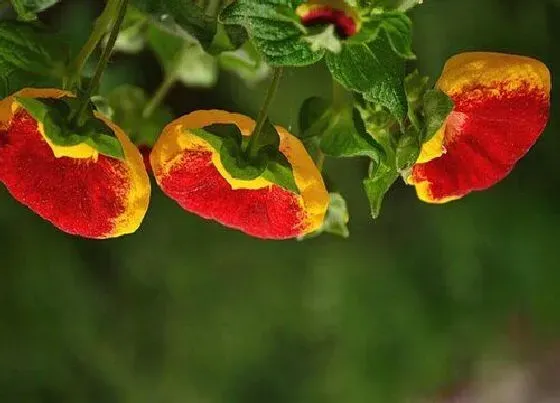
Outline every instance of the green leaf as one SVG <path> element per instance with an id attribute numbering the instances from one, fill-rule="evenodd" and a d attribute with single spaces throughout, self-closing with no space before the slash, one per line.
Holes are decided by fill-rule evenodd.
<path id="1" fill-rule="evenodd" d="M 319 97 L 311 97 L 304 101 L 300 110 L 299 117 L 300 138 L 305 139 L 313 137 L 319 137 L 327 130 L 330 123 L 331 103 L 326 99 Z"/>
<path id="2" fill-rule="evenodd" d="M 340 53 L 343 44 L 336 33 L 334 25 L 330 24 L 322 31 L 316 34 L 312 35 L 308 35 L 304 37 L 304 41 L 308 42 L 313 52 L 329 51 L 335 53 Z"/>
<path id="3" fill-rule="evenodd" d="M 413 72 L 406 76 L 405 81 L 405 86 L 407 98 L 409 105 L 409 109 L 416 109 L 421 106 L 423 106 L 423 98 L 428 88 L 429 77 L 421 75 L 418 70 L 414 70 Z"/>
<path id="4" fill-rule="evenodd" d="M 248 41 L 249 37 L 247 31 L 243 26 L 237 25 L 230 25 L 218 24 L 217 28 L 217 32 L 209 49 L 208 52 L 213 55 L 218 55 L 224 52 L 237 50 Z"/>
<path id="5" fill-rule="evenodd" d="M 430 140 L 443 125 L 445 121 L 454 108 L 454 104 L 452 99 L 440 90 L 436 89 L 427 91 L 424 97 L 424 113 L 426 124 L 426 129 L 424 138 L 424 142 Z"/>
<path id="6" fill-rule="evenodd" d="M 251 41 L 247 41 L 242 47 L 234 51 L 226 51 L 218 55 L 218 61 L 221 68 L 232 72 L 248 83 L 252 84 L 262 80 L 268 76 L 271 68 L 265 63 L 260 54 L 256 49 Z"/>
<path id="7" fill-rule="evenodd" d="M 270 156 L 269 156 L 265 171 L 263 172 L 262 176 L 269 181 L 278 185 L 294 193 L 299 194 L 300 192 L 295 181 L 291 165 L 283 154 L 277 152 Z"/>
<path id="8" fill-rule="evenodd" d="M 32 21 L 37 19 L 37 14 L 43 11 L 59 2 L 61 0 L 10 0 L 14 9 L 17 14 L 19 19 L 23 21 Z"/>
<path id="9" fill-rule="evenodd" d="M 318 230 L 297 239 L 302 240 L 314 238 L 324 233 L 332 234 L 344 238 L 348 238 L 350 234 L 348 229 L 349 215 L 347 204 L 343 196 L 338 193 L 329 193 L 329 205 L 322 225 Z"/>
<path id="10" fill-rule="evenodd" d="M 402 123 L 407 115 L 407 101 L 404 86 L 404 61 L 393 52 L 387 40 L 380 36 L 376 41 L 369 44 L 345 44 L 339 54 L 328 53 L 326 58 L 327 64 L 334 78 L 348 89 L 361 93 L 365 99 L 379 104 L 388 109 Z"/>
<path id="11" fill-rule="evenodd" d="M 192 133 L 202 138 L 220 153 L 220 159 L 225 169 L 235 178 L 242 180 L 253 180 L 260 176 L 288 190 L 300 194 L 294 178 L 292 168 L 284 155 L 280 153 L 274 144 L 274 139 L 259 141 L 258 154 L 252 157 L 248 155 L 247 150 L 249 138 L 243 137 L 238 127 L 234 125 L 213 125 L 198 129 L 189 129 Z M 269 137 L 266 133 L 270 129 L 265 127 L 265 137 Z"/>
<path id="12" fill-rule="evenodd" d="M 334 157 L 347 157 L 366 156 L 377 161 L 382 153 L 379 144 L 363 129 L 358 111 L 352 109 L 351 104 L 332 108 L 327 101 L 317 97 L 313 97 L 305 101 L 300 112 L 300 127 L 303 139 L 316 136 L 320 138 L 320 148 L 324 154 Z"/>
<path id="13" fill-rule="evenodd" d="M 402 13 L 387 13 L 382 15 L 382 19 L 381 26 L 385 31 L 392 49 L 400 56 L 405 59 L 411 60 L 416 59 L 416 57 L 412 50 L 412 22 L 406 14 Z"/>
<path id="14" fill-rule="evenodd" d="M 247 30 L 243 26 L 237 25 L 226 25 L 220 24 L 219 26 L 224 30 L 228 38 L 231 45 L 231 49 L 229 50 L 234 50 L 239 48 L 248 41 L 249 37 Z"/>
<path id="15" fill-rule="evenodd" d="M 267 165 L 261 160 L 257 161 L 246 158 L 242 147 L 242 138 L 238 128 L 234 125 L 226 125 L 239 133 L 239 138 L 231 136 L 222 138 L 222 144 L 219 150 L 220 154 L 220 159 L 225 169 L 234 177 L 241 180 L 253 180 L 262 175 Z"/>
<path id="16" fill-rule="evenodd" d="M 4 98 L 23 88 L 30 87 L 43 87 L 60 86 L 64 71 L 63 58 L 63 50 L 55 36 L 25 24 L 14 22 L 0 22 L 0 98 Z"/>
<path id="17" fill-rule="evenodd" d="M 320 60 L 324 54 L 324 49 L 314 52 L 311 48 L 311 44 L 304 39 L 306 29 L 300 24 L 299 19 L 294 10 L 295 2 L 288 0 L 237 0 L 225 8 L 220 15 L 220 21 L 225 24 L 233 24 L 240 25 L 246 28 L 257 49 L 263 54 L 267 62 L 272 66 L 301 66 L 311 64 Z"/>
<path id="18" fill-rule="evenodd" d="M 405 171 L 415 164 L 420 153 L 421 141 L 421 133 L 417 131 L 414 127 L 409 127 L 407 131 L 402 135 L 400 137 L 397 144 L 396 153 L 396 163 L 398 171 Z"/>
<path id="19" fill-rule="evenodd" d="M 389 43 L 394 52 L 404 59 L 412 60 L 416 58 L 412 50 L 412 23 L 410 19 L 406 14 L 399 12 L 389 12 L 387 13 L 373 14 L 368 20 L 364 22 L 358 34 L 353 36 L 348 39 L 348 43 L 368 43 L 374 41 L 382 30 L 385 32 Z"/>
<path id="20" fill-rule="evenodd" d="M 372 218 L 378 218 L 381 210 L 382 203 L 386 194 L 398 177 L 398 172 L 393 168 L 383 163 L 376 166 L 376 168 L 373 162 L 370 169 L 372 171 L 369 176 L 362 182 L 370 204 L 370 210 Z"/>
<path id="21" fill-rule="evenodd" d="M 215 18 L 210 16 L 205 15 L 204 10 L 198 6 L 193 0 L 132 0 L 131 4 L 141 11 L 147 13 L 152 16 L 152 21 L 161 27 L 175 33 L 180 33 L 183 31 L 191 35 L 206 49 L 210 46 L 217 31 L 217 22 Z"/>
<path id="22" fill-rule="evenodd" d="M 98 112 L 102 114 L 109 119 L 113 120 L 114 114 L 114 110 L 107 99 L 104 97 L 100 95 L 95 95 L 97 96 L 92 96 L 90 99 L 93 104 Z"/>
<path id="23" fill-rule="evenodd" d="M 217 62 L 214 57 L 204 51 L 198 42 L 185 38 L 174 35 L 153 25 L 148 28 L 148 44 L 156 55 L 163 67 L 166 77 L 170 77 L 188 86 L 209 87 L 213 86 L 217 82 L 218 73 Z"/>
<path id="24" fill-rule="evenodd" d="M 242 135 L 238 127 L 232 124 L 217 124 L 195 129 L 189 129 L 189 131 L 209 143 L 215 150 L 219 152 L 222 146 L 222 144 L 225 138 L 231 138 L 234 144 L 241 148 L 243 139 L 242 140 Z"/>
<path id="25" fill-rule="evenodd" d="M 173 118 L 171 111 L 163 105 L 158 106 L 149 117 L 143 117 L 143 112 L 149 100 L 144 90 L 141 88 L 126 84 L 110 91 L 106 96 L 107 102 L 113 113 L 111 119 L 125 131 L 135 145 L 142 145 L 153 146 L 165 125 L 170 122 Z"/>
<path id="26" fill-rule="evenodd" d="M 115 51 L 132 54 L 138 53 L 144 49 L 146 42 L 146 33 L 149 23 L 149 18 L 147 14 L 141 12 L 133 7 L 129 7 L 118 35 L 117 40 L 113 49 Z"/>
<path id="27" fill-rule="evenodd" d="M 103 122 L 93 115 L 93 108 L 89 108 L 87 117 L 84 123 L 80 126 L 74 125 L 70 117 L 73 111 L 77 109 L 80 101 L 75 98 L 47 99 L 40 99 L 16 97 L 16 101 L 36 120 L 42 123 L 44 128 L 44 134 L 51 140 L 53 144 L 61 146 L 71 146 L 83 143 L 90 145 L 94 148 L 101 154 L 115 158 L 124 159 L 124 152 L 120 143 L 111 129 Z"/>

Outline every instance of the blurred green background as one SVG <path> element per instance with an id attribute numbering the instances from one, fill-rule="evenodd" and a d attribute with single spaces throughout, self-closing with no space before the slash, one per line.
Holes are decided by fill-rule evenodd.
<path id="1" fill-rule="evenodd" d="M 430 400 L 468 379 L 481 357 L 533 359 L 560 341 L 560 232 L 559 117 L 557 105 L 553 103 L 551 124 L 541 140 L 507 179 L 490 190 L 441 207 L 419 203 L 413 189 L 400 184 L 389 193 L 380 219 L 371 222 L 360 179 L 368 167 L 365 160 L 326 162 L 335 187 L 347 197 L 351 215 L 349 240 L 325 236 L 305 242 L 262 242 L 188 214 L 154 188 L 152 203 L 143 226 L 136 234 L 112 241 L 83 241 L 59 232 L 10 197 L 3 187 L 0 192 L 0 402 L 91 403 L 314 403 L 410 402 L 422 396 Z M 560 67 L 560 3 L 542 0 L 428 0 L 412 12 L 419 71 L 436 79 L 447 57 L 466 50 L 493 50 L 535 56 L 550 65 L 554 77 Z M 220 107 L 255 115 L 267 83 L 250 89 L 232 75 L 222 73 L 214 90 L 174 88 L 166 101 L 177 115 L 206 107 Z M 329 94 L 329 76 L 323 65 L 287 71 L 271 113 L 273 120 L 297 131 L 298 108 L 307 96 Z M 150 52 L 137 56 L 117 55 L 105 77 L 105 88 L 129 81 L 153 91 L 162 75 Z M 88 0 L 65 0 L 48 15 L 49 21 L 73 33 L 79 48 L 100 5 Z"/>

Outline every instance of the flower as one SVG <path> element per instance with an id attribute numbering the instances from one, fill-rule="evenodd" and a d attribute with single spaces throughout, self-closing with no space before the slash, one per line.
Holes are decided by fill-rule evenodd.
<path id="1" fill-rule="evenodd" d="M 434 137 L 424 144 L 417 162 L 412 169 L 408 182 L 415 185 L 420 200 L 432 203 L 442 203 L 461 198 L 470 192 L 487 189 L 507 176 L 519 159 L 527 153 L 545 129 L 549 115 L 551 82 L 549 71 L 543 63 L 527 57 L 494 53 L 473 52 L 456 55 L 447 62 L 436 86 L 454 100 L 454 107 L 444 124 Z"/>
<path id="2" fill-rule="evenodd" d="M 121 160 L 103 155 L 90 145 L 83 143 L 72 146 L 56 146 L 44 133 L 43 122 L 35 120 L 14 98 L 53 98 L 72 97 L 70 93 L 57 89 L 42 89 L 26 88 L 0 101 L 0 180 L 14 198 L 61 230 L 68 233 L 88 238 L 100 239 L 116 237 L 136 231 L 146 213 L 150 195 L 150 183 L 140 154 L 122 130 L 100 114 L 94 114 L 112 130 L 123 148 L 125 157 Z"/>
<path id="3" fill-rule="evenodd" d="M 246 116 L 219 110 L 200 110 L 179 118 L 167 126 L 153 148 L 150 158 L 155 178 L 162 190 L 185 209 L 207 219 L 215 220 L 228 227 L 240 230 L 254 237 L 266 239 L 286 239 L 298 237 L 314 231 L 321 226 L 329 203 L 329 198 L 320 173 L 300 141 L 281 127 L 276 127 L 280 137 L 280 151 L 290 163 L 299 194 L 288 190 L 260 176 L 252 180 L 242 180 L 232 177 L 223 166 L 219 151 L 214 149 L 209 143 L 189 130 L 215 125 L 235 124 L 244 136 L 250 136 L 256 123 Z"/>
<path id="4" fill-rule="evenodd" d="M 360 28 L 360 20 L 358 14 L 348 5 L 342 0 L 310 0 L 298 6 L 295 13 L 301 18 L 301 21 L 304 26 L 327 25 L 332 24 L 335 28 L 336 32 L 341 39 L 345 39 L 357 33 Z"/>

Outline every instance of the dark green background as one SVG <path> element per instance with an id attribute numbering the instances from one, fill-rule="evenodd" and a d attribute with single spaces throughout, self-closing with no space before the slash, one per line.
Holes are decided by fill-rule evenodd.
<path id="1" fill-rule="evenodd" d="M 0 402 L 261 403 L 326 403 L 407 402 L 409 397 L 432 396 L 469 377 L 474 364 L 483 356 L 528 358 L 545 352 L 560 337 L 560 222 L 558 106 L 553 102 L 551 124 L 541 140 L 508 178 L 490 190 L 441 207 L 417 202 L 413 189 L 399 184 L 388 194 L 381 217 L 375 223 L 369 219 L 367 201 L 360 187 L 366 161 L 327 162 L 327 169 L 336 187 L 347 197 L 351 213 L 350 240 L 326 236 L 306 242 L 262 242 L 184 212 L 156 188 L 145 222 L 137 234 L 110 241 L 83 241 L 59 232 L 0 190 Z M 530 55 L 545 61 L 556 74 L 560 55 L 560 5 L 542 0 L 427 0 L 412 13 L 419 70 L 435 79 L 449 55 L 468 50 L 492 50 Z M 178 115 L 201 107 L 223 107 L 255 115 L 265 86 L 250 89 L 224 73 L 214 91 L 174 88 L 168 100 Z M 299 105 L 307 96 L 329 92 L 329 77 L 323 65 L 287 71 L 271 114 L 272 119 L 296 130 Z M 127 79 L 153 90 L 161 72 L 148 53 L 137 57 L 117 56 L 106 76 L 105 88 Z M 67 0 L 50 14 L 50 23 L 60 24 L 83 40 L 94 14 L 88 1 Z"/>

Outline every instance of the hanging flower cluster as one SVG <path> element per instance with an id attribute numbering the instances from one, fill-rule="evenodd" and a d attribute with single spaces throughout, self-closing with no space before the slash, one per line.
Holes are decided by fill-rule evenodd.
<path id="1" fill-rule="evenodd" d="M 18 67 L 0 74 L 0 180 L 14 198 L 65 233 L 101 240 L 132 233 L 139 228 L 148 209 L 151 192 L 149 173 L 162 191 L 186 211 L 260 239 L 300 239 L 328 232 L 348 237 L 348 210 L 342 195 L 328 191 L 321 174 L 325 158 L 363 157 L 369 159 L 369 169 L 363 181 L 374 219 L 378 216 L 385 194 L 400 176 L 415 189 L 420 200 L 431 203 L 445 203 L 493 186 L 507 176 L 543 133 L 549 119 L 551 76 L 542 62 L 523 56 L 479 52 L 459 54 L 448 60 L 434 88 L 417 71 L 406 76 L 406 63 L 416 58 L 411 47 L 412 23 L 406 11 L 420 2 L 328 0 L 289 1 L 269 0 L 236 0 L 215 10 L 205 0 L 172 8 L 164 2 L 148 7 L 137 1 L 128 13 L 126 0 L 109 0 L 88 41 L 67 70 L 56 59 L 58 40 L 26 24 L 0 22 L 0 50 Z M 174 83 L 214 83 L 218 65 L 253 79 L 274 72 L 270 87 L 257 119 L 221 110 L 198 110 L 172 121 L 172 114 L 160 104 Z M 309 65 L 323 59 L 332 76 L 333 99 L 310 98 L 303 103 L 296 137 L 266 118 L 284 68 Z M 109 94 L 105 105 L 92 101 L 112 51 L 138 51 L 147 45 L 163 66 L 164 80 L 150 101 L 143 90 L 129 85 Z M 104 47 L 93 77 L 86 87 L 82 82 L 82 67 L 104 36 Z M 161 15 L 172 15 L 179 9 L 190 16 L 161 28 Z M 64 90 L 53 88 L 53 76 L 60 72 Z M 23 88 L 28 81 L 38 88 Z M 134 43 L 125 43 L 132 35 Z"/>

